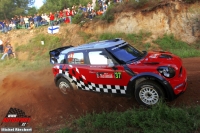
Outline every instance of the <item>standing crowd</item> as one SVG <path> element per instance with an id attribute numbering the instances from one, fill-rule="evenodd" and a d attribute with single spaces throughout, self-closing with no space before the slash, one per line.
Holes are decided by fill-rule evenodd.
<path id="1" fill-rule="evenodd" d="M 92 0 L 92 2 L 89 2 L 86 6 L 82 6 L 81 4 L 78 6 L 72 6 L 71 9 L 69 8 L 55 12 L 51 12 L 48 14 L 45 13 L 40 15 L 41 14 L 37 14 L 25 16 L 19 16 L 15 15 L 10 21 L 5 21 L 1 22 L 0 20 L 0 31 L 5 33 L 11 30 L 16 29 L 32 29 L 36 28 L 40 26 L 47 25 L 54 26 L 52 25 L 57 25 L 61 23 L 72 23 L 73 16 L 77 14 L 78 13 L 82 14 L 84 18 L 88 18 L 91 20 L 97 15 L 104 15 L 106 12 L 108 7 L 111 3 L 111 0 Z M 1 39 L 0 42 L 0 54 L 2 54 L 1 59 L 2 60 L 4 60 L 5 57 L 12 57 L 16 58 L 16 56 L 11 45 L 9 41 L 5 41 L 5 44 Z M 117 3 L 117 2 L 121 2 L 124 0 L 113 0 L 112 2 Z M 97 11 L 94 9 L 98 9 Z"/>
<path id="2" fill-rule="evenodd" d="M 64 22 L 65 23 L 72 23 L 73 16 L 77 14 L 78 13 L 82 14 L 85 17 L 83 18 L 88 18 L 91 20 L 96 16 L 105 14 L 106 11 L 111 2 L 115 3 L 124 1 L 122 0 L 96 0 L 92 0 L 92 2 L 89 2 L 86 6 L 82 6 L 81 4 L 78 6 L 74 5 L 70 8 L 68 8 L 55 12 L 50 12 L 48 15 L 47 13 L 41 14 L 37 13 L 39 14 L 20 16 L 18 16 L 16 15 L 8 21 L 4 20 L 2 23 L 0 20 L 0 31 L 5 33 L 11 30 L 16 29 L 33 29 L 39 27 L 39 26 L 50 25 L 50 26 L 57 25 Z"/>

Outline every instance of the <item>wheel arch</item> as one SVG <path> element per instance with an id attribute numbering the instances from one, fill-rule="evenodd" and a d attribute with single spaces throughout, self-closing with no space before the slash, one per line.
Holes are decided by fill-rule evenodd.
<path id="1" fill-rule="evenodd" d="M 131 78 L 127 86 L 127 93 L 133 96 L 135 91 L 136 86 L 141 82 L 147 80 L 152 80 L 157 83 L 157 84 L 161 86 L 161 90 L 162 89 L 164 93 L 166 98 L 169 100 L 173 100 L 175 97 L 173 90 L 169 82 L 161 76 L 157 74 L 148 72 L 144 73 L 141 73 Z"/>

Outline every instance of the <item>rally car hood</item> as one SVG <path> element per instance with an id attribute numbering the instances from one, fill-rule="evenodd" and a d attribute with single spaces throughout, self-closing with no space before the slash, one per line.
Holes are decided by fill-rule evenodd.
<path id="1" fill-rule="evenodd" d="M 171 65 L 169 64 L 173 65 L 173 64 L 177 66 L 183 65 L 182 64 L 182 63 L 181 59 L 177 56 L 169 52 L 159 51 L 151 51 L 149 52 L 148 52 L 141 62 L 142 64 L 153 65 L 159 64 L 162 65 L 160 64 L 167 65 Z"/>

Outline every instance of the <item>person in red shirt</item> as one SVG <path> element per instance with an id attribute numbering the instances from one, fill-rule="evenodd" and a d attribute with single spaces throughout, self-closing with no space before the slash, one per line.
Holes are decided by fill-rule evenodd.
<path id="1" fill-rule="evenodd" d="M 66 13 L 66 21 L 64 22 L 69 23 L 71 23 L 71 16 L 72 16 L 71 12 L 69 8 L 67 8 Z"/>
<path id="2" fill-rule="evenodd" d="M 51 11 L 50 14 L 50 18 L 49 16 L 50 20 L 50 25 L 53 26 L 54 24 L 54 15 Z"/>
<path id="3" fill-rule="evenodd" d="M 63 22 L 63 16 L 64 18 L 63 13 L 63 11 L 60 11 L 59 14 L 58 19 L 60 23 Z"/>

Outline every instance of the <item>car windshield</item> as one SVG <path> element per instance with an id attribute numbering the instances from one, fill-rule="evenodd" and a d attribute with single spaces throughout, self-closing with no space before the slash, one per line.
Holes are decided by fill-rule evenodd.
<path id="1" fill-rule="evenodd" d="M 134 61 L 140 59 L 144 56 L 144 53 L 140 51 L 128 44 L 122 44 L 118 45 L 114 47 L 109 48 L 108 51 L 112 54 L 120 61 L 124 63 L 131 62 L 129 61 Z"/>

